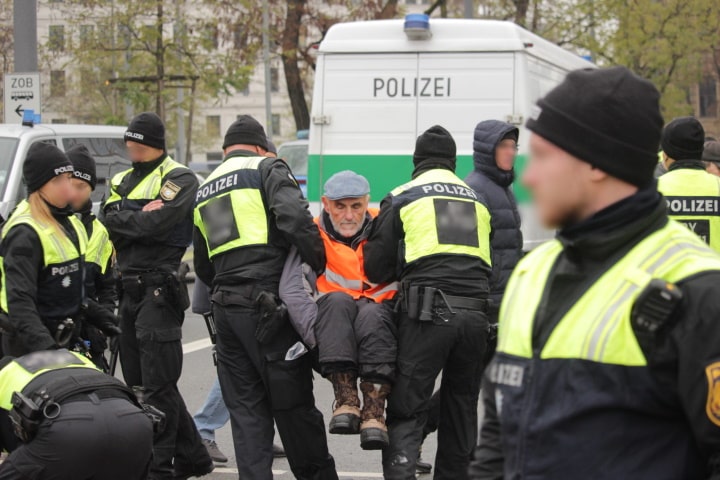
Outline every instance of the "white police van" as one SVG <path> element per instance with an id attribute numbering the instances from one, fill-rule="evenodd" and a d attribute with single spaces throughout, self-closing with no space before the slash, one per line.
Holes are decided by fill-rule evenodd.
<path id="1" fill-rule="evenodd" d="M 440 124 L 453 133 L 458 149 L 458 174 L 462 179 L 472 168 L 472 144 L 474 128 L 481 120 L 494 119 L 508 121 L 520 128 L 520 147 L 516 168 L 519 178 L 527 160 L 528 131 L 523 127 L 537 100 L 562 81 L 568 72 L 576 69 L 594 67 L 592 63 L 510 22 L 460 19 L 430 19 L 425 15 L 413 14 L 404 19 L 345 23 L 332 26 L 319 46 L 313 97 L 307 180 L 307 195 L 312 204 L 319 202 L 323 184 L 333 174 L 342 170 L 351 169 L 367 177 L 371 185 L 371 201 L 378 202 L 393 188 L 408 181 L 412 170 L 412 154 L 417 136 L 433 125 Z M 516 181 L 515 192 L 520 204 L 526 248 L 531 248 L 553 234 L 538 226 L 528 193 Z"/>
<path id="2" fill-rule="evenodd" d="M 28 150 L 31 145 L 38 142 L 49 143 L 65 151 L 77 144 L 84 144 L 96 160 L 98 183 L 92 197 L 93 201 L 96 205 L 101 201 L 107 190 L 106 185 L 113 175 L 130 167 L 130 163 L 125 156 L 124 135 L 126 127 L 53 124 L 38 124 L 32 125 L 0 124 L 0 214 L 6 220 L 18 201 L 26 197 L 26 190 L 22 180 L 22 166 Z"/>

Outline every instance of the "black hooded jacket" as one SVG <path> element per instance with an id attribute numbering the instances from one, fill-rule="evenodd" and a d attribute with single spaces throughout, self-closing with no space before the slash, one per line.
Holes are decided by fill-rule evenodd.
<path id="1" fill-rule="evenodd" d="M 479 123 L 475 129 L 473 146 L 474 170 L 465 178 L 465 182 L 477 193 L 480 199 L 487 207 L 491 215 L 491 222 L 493 234 L 491 239 L 492 259 L 492 271 L 490 282 L 491 313 L 496 315 L 509 277 L 522 255 L 523 239 L 520 228 L 521 221 L 512 187 L 515 172 L 501 170 L 497 165 L 495 159 L 496 148 L 505 135 L 518 128 L 504 122 L 492 120 Z"/>

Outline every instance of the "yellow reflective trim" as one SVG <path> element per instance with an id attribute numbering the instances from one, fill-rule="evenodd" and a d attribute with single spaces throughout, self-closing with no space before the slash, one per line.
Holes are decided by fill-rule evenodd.
<path id="1" fill-rule="evenodd" d="M 575 358 L 611 364 L 643 366 L 647 363 L 632 329 L 630 315 L 636 298 L 653 278 L 662 278 L 672 284 L 703 271 L 720 270 L 720 257 L 683 226 L 670 220 L 666 226 L 643 240 L 590 287 L 561 320 L 551 334 L 540 355 L 542 359 L 557 358 Z M 511 277 L 500 312 L 498 351 L 527 358 L 532 357 L 532 333 L 536 312 L 544 292 L 548 276 L 562 248 L 558 241 L 552 241 L 536 249 L 521 261 Z"/>

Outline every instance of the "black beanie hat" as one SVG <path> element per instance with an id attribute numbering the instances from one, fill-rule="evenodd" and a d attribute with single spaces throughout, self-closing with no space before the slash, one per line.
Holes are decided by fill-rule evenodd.
<path id="1" fill-rule="evenodd" d="M 132 119 L 125 134 L 125 141 L 131 141 L 149 146 L 158 149 L 165 150 L 165 128 L 159 116 L 152 112 L 145 112 L 138 115 Z"/>
<path id="2" fill-rule="evenodd" d="M 53 178 L 64 173 L 73 173 L 73 167 L 67 156 L 56 146 L 40 142 L 32 144 L 28 151 L 23 167 L 23 179 L 27 187 L 28 194 L 35 192 Z"/>
<path id="3" fill-rule="evenodd" d="M 96 168 L 96 164 L 94 159 L 85 145 L 78 144 L 66 151 L 66 155 L 71 162 L 74 170 L 73 173 L 75 177 L 85 181 L 95 190 L 97 181 Z"/>
<path id="4" fill-rule="evenodd" d="M 663 130 L 661 145 L 663 152 L 670 158 L 674 160 L 698 160 L 702 157 L 705 140 L 705 133 L 702 125 L 695 117 L 680 117 L 671 121 Z"/>
<path id="5" fill-rule="evenodd" d="M 636 75 L 623 66 L 604 69 L 584 69 L 571 72 L 563 82 L 538 101 L 536 114 L 527 121 L 527 128 L 552 143 L 576 157 L 615 177 L 640 187 L 645 187 L 651 184 L 658 159 L 657 155 L 663 122 L 659 104 L 660 94 L 652 83 Z"/>
<path id="6" fill-rule="evenodd" d="M 223 149 L 233 145 L 253 145 L 261 147 L 268 152 L 268 142 L 266 134 L 261 124 L 250 115 L 240 115 L 237 119 L 228 129 L 224 138 Z"/>
<path id="7" fill-rule="evenodd" d="M 454 169 L 456 158 L 456 145 L 452 136 L 446 129 L 439 125 L 435 125 L 427 130 L 417 138 L 415 150 L 413 157 L 413 163 L 415 167 L 424 162 L 436 162 L 440 160 L 438 163 L 451 163 Z"/>
<path id="8" fill-rule="evenodd" d="M 716 141 L 708 141 L 704 144 L 704 148 L 701 160 L 706 161 L 716 162 L 720 162 L 720 142 Z"/>

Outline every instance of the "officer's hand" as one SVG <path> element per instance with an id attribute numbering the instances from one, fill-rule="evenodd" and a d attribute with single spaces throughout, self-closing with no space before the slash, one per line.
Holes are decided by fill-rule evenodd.
<path id="1" fill-rule="evenodd" d="M 104 326 L 100 328 L 103 333 L 107 336 L 110 337 L 114 337 L 122 334 L 122 331 L 119 326 L 116 325 L 112 323 L 109 323 L 104 325 Z"/>
<path id="2" fill-rule="evenodd" d="M 144 206 L 142 210 L 144 212 L 155 211 L 161 209 L 164 205 L 162 200 L 159 199 L 157 200 L 152 201 Z"/>

